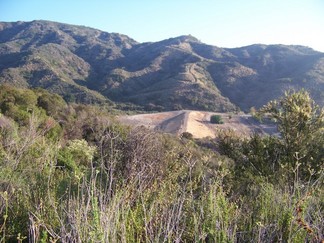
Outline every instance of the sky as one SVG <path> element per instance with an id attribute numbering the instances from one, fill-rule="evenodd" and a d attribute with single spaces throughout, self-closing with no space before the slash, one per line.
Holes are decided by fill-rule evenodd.
<path id="1" fill-rule="evenodd" d="M 91 27 L 105 31 L 125 34 L 139 42 L 159 41 L 173 37 L 190 34 L 204 43 L 222 47 L 232 48 L 255 44 L 290 44 L 307 46 L 324 53 L 324 0 L 0 0 L 0 20 L 5 22 L 18 21 L 47 20 Z"/>

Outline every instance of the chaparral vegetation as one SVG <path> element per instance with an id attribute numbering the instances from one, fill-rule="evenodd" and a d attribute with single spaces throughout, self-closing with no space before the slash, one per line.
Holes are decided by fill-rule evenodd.
<path id="1" fill-rule="evenodd" d="M 320 242 L 324 236 L 324 203 L 323 176 L 324 142 L 324 111 L 314 103 L 306 91 L 288 92 L 280 99 L 269 103 L 255 113 L 261 119 L 270 119 L 277 123 L 280 136 L 263 136 L 256 134 L 249 137 L 238 136 L 234 131 L 220 131 L 216 138 L 197 140 L 188 135 L 179 138 L 173 135 L 160 133 L 141 127 L 126 127 L 117 122 L 109 107 L 84 105 L 67 102 L 57 94 L 52 94 L 42 89 L 20 89 L 2 84 L 0 93 L 0 242 L 7 242 L 239 242 Z"/>

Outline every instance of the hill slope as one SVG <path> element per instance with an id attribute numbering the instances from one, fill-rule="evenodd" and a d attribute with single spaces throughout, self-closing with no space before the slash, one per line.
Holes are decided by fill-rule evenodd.
<path id="1" fill-rule="evenodd" d="M 139 43 L 124 35 L 105 32 L 90 28 L 46 21 L 34 21 L 30 22 L 0 23 L 0 82 L 26 87 L 42 87 L 62 95 L 67 99 L 88 103 L 97 102 L 104 102 L 108 99 L 118 102 L 126 102 L 141 106 L 147 110 L 197 109 L 217 111 L 232 111 L 238 108 L 246 110 L 253 106 L 259 107 L 271 99 L 278 98 L 288 88 L 306 88 L 320 105 L 323 105 L 324 89 L 324 54 L 303 46 L 265 45 L 254 45 L 240 48 L 226 49 L 204 44 L 192 36 L 182 36 L 152 43 Z"/>

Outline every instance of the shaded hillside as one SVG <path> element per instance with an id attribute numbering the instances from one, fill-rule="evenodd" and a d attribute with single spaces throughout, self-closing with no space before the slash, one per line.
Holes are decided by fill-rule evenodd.
<path id="1" fill-rule="evenodd" d="M 233 49 L 229 49 L 235 56 L 236 62 L 230 65 L 226 64 L 214 64 L 211 68 L 211 73 L 214 79 L 217 79 L 223 93 L 233 101 L 241 103 L 241 108 L 246 109 L 253 106 L 258 106 L 283 95 L 283 91 L 290 89 L 298 90 L 302 88 L 309 90 L 318 104 L 324 105 L 324 53 L 317 52 L 308 47 L 300 46 L 270 45 L 253 45 L 245 47 Z M 230 75 L 219 75 L 222 73 L 230 73 Z M 221 72 L 215 71 L 221 69 Z"/>
<path id="2" fill-rule="evenodd" d="M 217 111 L 231 111 L 239 109 L 248 110 L 251 106 L 259 107 L 272 99 L 277 98 L 288 88 L 298 89 L 303 88 L 308 89 L 318 104 L 323 105 L 324 95 L 324 54 L 303 46 L 265 45 L 254 45 L 240 48 L 226 49 L 204 44 L 192 36 L 182 36 L 152 43 L 139 43 L 124 35 L 104 32 L 91 28 L 45 21 L 33 21 L 31 22 L 0 23 L 0 83 L 13 83 L 17 86 L 30 87 L 41 87 L 62 95 L 67 99 L 88 103 L 97 102 L 106 102 L 107 98 L 113 101 L 138 105 L 147 110 L 197 109 Z"/>
<path id="3" fill-rule="evenodd" d="M 33 87 L 42 87 L 65 96 L 68 96 L 79 101 L 88 103 L 92 101 L 102 101 L 106 99 L 102 95 L 87 88 L 89 80 L 100 77 L 106 67 L 110 66 L 111 59 L 115 59 L 123 56 L 122 51 L 130 47 L 135 41 L 123 35 L 115 34 L 110 34 L 93 29 L 79 26 L 75 26 L 45 21 L 34 21 L 32 22 L 0 23 L 0 53 L 1 57 L 0 62 L 0 81 L 5 82 L 14 83 L 18 86 Z"/>

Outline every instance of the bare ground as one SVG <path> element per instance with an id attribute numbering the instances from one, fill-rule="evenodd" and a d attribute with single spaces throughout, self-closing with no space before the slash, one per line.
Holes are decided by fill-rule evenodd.
<path id="1" fill-rule="evenodd" d="M 196 138 L 200 138 L 209 137 L 214 138 L 219 130 L 224 130 L 231 129 L 243 135 L 249 135 L 255 132 L 266 134 L 275 134 L 277 131 L 274 124 L 264 124 L 259 122 L 250 115 L 242 114 L 216 113 L 212 112 L 183 110 L 181 111 L 176 111 L 156 113 L 127 116 L 122 116 L 118 118 L 122 123 L 133 126 L 144 126 L 156 130 L 164 131 L 165 132 L 179 135 L 185 132 L 189 132 Z M 217 114 L 221 116 L 225 124 L 210 124 L 210 115 Z"/>

